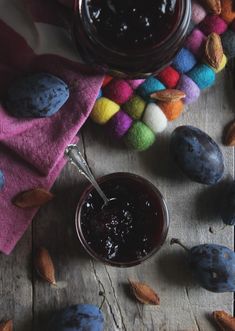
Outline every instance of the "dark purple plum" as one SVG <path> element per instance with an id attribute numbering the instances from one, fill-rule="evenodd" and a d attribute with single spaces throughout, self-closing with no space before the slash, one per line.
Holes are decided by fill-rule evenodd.
<path id="1" fill-rule="evenodd" d="M 226 292 L 235 292 L 235 255 L 233 251 L 227 247 L 216 244 L 204 244 L 192 247 L 191 249 L 188 249 L 181 244 L 178 239 L 172 239 L 171 244 L 177 243 L 184 247 L 188 253 L 189 265 L 191 269 L 193 275 L 196 281 L 204 288 L 210 291 L 219 293 Z"/>
<path id="2" fill-rule="evenodd" d="M 224 162 L 223 155 L 219 147 L 211 137 L 204 132 L 197 128 L 192 126 L 180 126 L 175 129 L 171 135 L 170 150 L 172 157 L 174 161 L 186 176 L 188 176 L 193 181 L 208 185 L 215 184 L 221 180 L 224 172 Z"/>

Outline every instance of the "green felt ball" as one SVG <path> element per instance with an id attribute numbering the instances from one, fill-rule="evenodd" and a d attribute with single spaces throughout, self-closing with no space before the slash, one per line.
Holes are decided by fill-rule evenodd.
<path id="1" fill-rule="evenodd" d="M 155 135 L 152 130 L 148 128 L 145 124 L 139 121 L 136 121 L 132 126 L 127 133 L 124 138 L 125 142 L 128 147 L 139 151 L 143 151 L 147 149 L 154 143 L 155 139 Z"/>
<path id="2" fill-rule="evenodd" d="M 146 106 L 146 102 L 140 97 L 141 96 L 135 95 L 123 106 L 123 108 L 132 118 L 137 120 L 141 118 Z"/>

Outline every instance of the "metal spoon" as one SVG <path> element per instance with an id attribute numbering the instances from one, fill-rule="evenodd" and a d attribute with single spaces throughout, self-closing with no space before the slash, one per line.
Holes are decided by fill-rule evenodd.
<path id="1" fill-rule="evenodd" d="M 71 144 L 66 148 L 65 153 L 65 154 L 68 158 L 70 163 L 72 164 L 78 169 L 79 173 L 86 177 L 87 180 L 91 183 L 98 193 L 103 200 L 104 202 L 102 208 L 110 203 L 110 201 L 116 200 L 116 198 L 108 198 L 102 190 L 101 188 L 94 177 L 86 161 L 80 151 L 77 145 L 73 144 Z"/>

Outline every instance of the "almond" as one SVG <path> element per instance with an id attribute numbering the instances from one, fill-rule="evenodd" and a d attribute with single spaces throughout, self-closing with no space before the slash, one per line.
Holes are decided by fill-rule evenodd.
<path id="1" fill-rule="evenodd" d="M 235 318 L 229 314 L 224 311 L 214 311 L 213 313 L 213 317 L 216 322 L 221 329 L 223 331 L 235 331 Z"/>
<path id="2" fill-rule="evenodd" d="M 186 94 L 182 91 L 175 89 L 166 89 L 164 90 L 158 91 L 154 93 L 153 93 L 149 96 L 153 99 L 166 102 L 173 102 L 178 101 L 186 97 Z"/>
<path id="3" fill-rule="evenodd" d="M 226 132 L 224 141 L 225 145 L 230 146 L 235 146 L 235 121 L 234 121 L 226 128 L 227 132 Z"/>
<path id="4" fill-rule="evenodd" d="M 39 248 L 36 253 L 35 258 L 35 268 L 40 276 L 45 280 L 51 284 L 55 285 L 56 284 L 55 275 L 55 271 L 53 262 L 49 253 L 47 249 L 43 248 Z"/>
<path id="5" fill-rule="evenodd" d="M 202 0 L 200 1 L 203 6 L 211 13 L 216 15 L 220 15 L 221 11 L 221 0 Z"/>
<path id="6" fill-rule="evenodd" d="M 20 208 L 28 208 L 39 207 L 43 205 L 53 199 L 54 195 L 51 193 L 42 188 L 37 188 L 31 190 L 22 192 L 17 195 L 13 200 L 13 204 Z"/>
<path id="7" fill-rule="evenodd" d="M 144 283 L 136 282 L 129 280 L 130 285 L 135 297 L 136 297 L 137 300 L 144 304 L 157 305 L 161 304 L 160 303 L 160 299 L 159 296 L 155 293 L 153 289 L 151 289 L 148 285 Z"/>
<path id="8" fill-rule="evenodd" d="M 220 36 L 219 35 L 215 33 L 211 33 L 208 37 L 206 42 L 205 51 L 205 56 L 207 63 L 213 67 L 213 68 L 218 69 L 222 61 L 223 57 L 223 49 Z"/>
<path id="9" fill-rule="evenodd" d="M 13 322 L 12 320 L 8 320 L 8 321 L 0 323 L 0 331 L 13 331 Z"/>

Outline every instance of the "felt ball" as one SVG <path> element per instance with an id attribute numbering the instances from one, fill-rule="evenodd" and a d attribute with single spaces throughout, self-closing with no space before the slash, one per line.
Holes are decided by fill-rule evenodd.
<path id="1" fill-rule="evenodd" d="M 116 113 L 106 125 L 107 130 L 110 136 L 115 138 L 118 139 L 122 138 L 129 129 L 131 126 L 133 121 L 131 117 L 123 111 L 121 109 L 120 111 Z"/>
<path id="2" fill-rule="evenodd" d="M 103 88 L 103 94 L 105 97 L 110 99 L 120 105 L 121 105 L 129 100 L 133 93 L 133 91 L 129 84 L 124 80 L 118 79 L 113 79 L 110 83 Z"/>
<path id="3" fill-rule="evenodd" d="M 166 102 L 160 101 L 159 100 L 158 105 L 164 113 L 168 121 L 172 121 L 176 119 L 180 116 L 184 109 L 184 105 L 182 100 L 177 100 L 179 101 L 171 102 Z"/>
<path id="4" fill-rule="evenodd" d="M 104 78 L 102 85 L 102 87 L 105 87 L 108 83 L 109 85 L 109 83 L 113 78 L 113 77 L 106 75 Z"/>
<path id="5" fill-rule="evenodd" d="M 206 12 L 204 8 L 198 3 L 194 1 L 192 3 L 192 16 L 191 18 L 193 22 L 197 25 L 198 24 L 205 18 L 206 14 Z"/>
<path id="6" fill-rule="evenodd" d="M 137 89 L 145 80 L 146 79 L 138 79 L 134 80 L 127 80 L 128 84 L 130 85 L 133 90 Z"/>
<path id="7" fill-rule="evenodd" d="M 220 16 L 228 23 L 231 23 L 235 18 L 234 0 L 222 0 L 221 3 L 221 12 Z"/>
<path id="8" fill-rule="evenodd" d="M 200 94 L 200 90 L 196 83 L 189 77 L 186 75 L 182 75 L 176 88 L 182 91 L 186 94 L 186 96 L 183 101 L 186 104 L 190 104 L 194 102 L 199 98 Z"/>
<path id="9" fill-rule="evenodd" d="M 197 63 L 197 61 L 195 57 L 188 49 L 184 48 L 182 48 L 178 53 L 174 59 L 172 64 L 174 68 L 178 71 L 182 73 L 185 73 L 191 70 Z"/>
<path id="10" fill-rule="evenodd" d="M 216 15 L 209 15 L 200 23 L 199 27 L 202 32 L 206 35 L 208 35 L 214 32 L 220 35 L 224 33 L 227 29 L 228 28 L 228 24 L 220 17 Z"/>
<path id="11" fill-rule="evenodd" d="M 156 134 L 161 132 L 164 131 L 167 126 L 167 119 L 165 115 L 159 106 L 154 103 L 149 103 L 146 108 L 143 118 L 143 122 Z"/>
<path id="12" fill-rule="evenodd" d="M 215 73 L 208 65 L 204 64 L 199 64 L 187 74 L 198 86 L 201 90 L 208 88 L 214 84 L 215 80 Z"/>
<path id="13" fill-rule="evenodd" d="M 185 47 L 194 54 L 197 58 L 201 57 L 204 51 L 205 42 L 206 40 L 206 36 L 198 29 L 194 29 L 191 34 L 187 37 L 185 44 Z"/>
<path id="14" fill-rule="evenodd" d="M 195 27 L 195 23 L 191 20 L 188 27 L 187 32 L 186 34 L 189 35 Z"/>
<path id="15" fill-rule="evenodd" d="M 106 123 L 119 111 L 120 107 L 119 105 L 112 101 L 104 97 L 102 97 L 95 101 L 95 103 L 93 109 L 90 116 L 93 121 L 99 124 L 104 124 Z"/>
<path id="16" fill-rule="evenodd" d="M 215 73 L 218 73 L 224 69 L 227 63 L 227 58 L 225 54 L 223 54 L 223 57 L 218 69 L 216 69 L 210 66 L 212 69 L 213 71 L 214 69 Z M 207 65 L 209 65 L 208 63 Z"/>
<path id="17" fill-rule="evenodd" d="M 5 185 L 5 178 L 4 174 L 0 169 L 0 191 L 2 191 Z"/>
<path id="18" fill-rule="evenodd" d="M 180 76 L 179 72 L 178 72 L 173 68 L 170 66 L 168 67 L 167 67 L 160 72 L 157 77 L 167 88 L 174 88 L 177 84 L 179 80 Z"/>
<path id="19" fill-rule="evenodd" d="M 103 93 L 102 95 L 102 90 L 100 89 L 99 91 L 96 99 L 100 99 L 98 98 L 102 97 Z"/>
<path id="20" fill-rule="evenodd" d="M 156 137 L 152 130 L 145 125 L 145 124 L 140 121 L 135 121 L 127 133 L 124 137 L 124 141 L 128 147 L 134 149 L 134 150 L 143 151 L 149 148 L 154 142 Z"/>
<path id="21" fill-rule="evenodd" d="M 164 90 L 165 88 L 165 86 L 157 79 L 153 77 L 149 77 L 149 78 L 145 80 L 145 82 L 141 84 L 138 88 L 138 94 L 147 100 L 151 99 L 150 98 L 150 94 L 154 93 L 155 92 L 160 90 Z"/>
<path id="22" fill-rule="evenodd" d="M 221 39 L 223 47 L 224 52 L 228 59 L 235 57 L 235 32 L 229 29 L 221 36 Z"/>
<path id="23" fill-rule="evenodd" d="M 123 105 L 123 109 L 133 118 L 135 119 L 139 119 L 141 118 L 143 113 L 146 106 L 146 103 L 144 99 L 137 95 L 134 95 L 128 102 Z"/>

